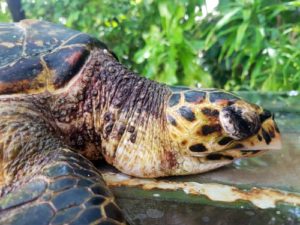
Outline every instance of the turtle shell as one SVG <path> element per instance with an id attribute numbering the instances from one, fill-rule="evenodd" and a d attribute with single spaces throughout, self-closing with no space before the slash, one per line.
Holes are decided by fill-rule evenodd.
<path id="1" fill-rule="evenodd" d="M 70 79 L 76 75 L 84 64 L 93 48 L 107 48 L 103 43 L 86 34 L 66 28 L 60 25 L 54 24 L 48 22 L 32 20 L 24 20 L 18 23 L 6 23 L 0 24 L 0 94 L 27 93 L 39 93 L 47 90 L 52 91 L 60 88 L 66 85 Z"/>

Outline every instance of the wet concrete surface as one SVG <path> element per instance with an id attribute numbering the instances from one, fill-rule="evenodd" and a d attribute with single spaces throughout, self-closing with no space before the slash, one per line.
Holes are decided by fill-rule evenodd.
<path id="1" fill-rule="evenodd" d="M 224 208 L 208 205 L 196 204 L 168 201 L 160 201 L 149 199 L 140 200 L 134 199 L 120 199 L 119 203 L 125 211 L 126 214 L 131 224 L 140 225 L 197 225 L 201 224 L 206 225 L 278 225 L 298 225 L 299 221 L 295 215 L 291 214 L 290 215 L 281 213 L 281 211 L 277 209 L 269 209 L 265 210 L 254 208 L 250 209 L 238 208 Z"/>

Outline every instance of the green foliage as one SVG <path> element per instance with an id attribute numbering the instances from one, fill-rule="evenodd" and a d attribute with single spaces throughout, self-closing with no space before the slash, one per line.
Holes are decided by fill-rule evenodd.
<path id="1" fill-rule="evenodd" d="M 0 22 L 10 22 L 11 20 L 10 14 L 9 14 L 6 2 L 5 0 L 0 0 Z"/>
<path id="2" fill-rule="evenodd" d="M 299 24 L 298 22 L 300 1 L 295 1 L 283 2 L 276 0 L 271 1 L 251 0 L 244 0 L 242 1 L 230 1 L 225 4 L 219 4 L 219 10 L 220 14 L 216 17 L 209 17 L 201 26 L 206 28 L 202 35 L 205 40 L 205 47 L 206 53 L 204 57 L 205 63 L 213 76 L 216 83 L 220 86 L 224 85 L 226 89 L 258 89 L 269 91 L 300 89 L 300 61 Z"/>
<path id="3" fill-rule="evenodd" d="M 195 8 L 195 4 L 188 5 L 188 1 L 178 1 L 174 2 L 166 1 L 157 1 L 157 3 L 153 3 L 152 10 L 154 9 L 154 16 L 158 17 L 156 23 L 152 23 L 149 30 L 144 33 L 143 37 L 145 44 L 143 48 L 136 52 L 134 59 L 137 64 L 143 64 L 143 73 L 147 77 L 155 79 L 159 81 L 171 84 L 181 84 L 190 85 L 199 82 L 206 86 L 210 86 L 211 82 L 209 74 L 206 73 L 199 64 L 200 62 L 197 56 L 197 54 L 203 46 L 203 42 L 197 40 L 194 30 L 195 26 L 193 21 L 197 15 L 194 10 L 188 10 L 188 7 Z"/>
<path id="4" fill-rule="evenodd" d="M 102 40 L 119 56 L 121 61 L 137 72 L 149 78 L 169 84 L 187 85 L 192 86 L 199 84 L 204 87 L 211 86 L 233 90 L 247 90 L 251 89 L 269 91 L 294 90 L 300 90 L 300 43 L 299 39 L 300 27 L 298 22 L 300 1 L 268 0 L 221 0 L 216 12 L 203 18 L 201 7 L 206 1 L 200 0 L 162 0 L 158 1 L 150 0 L 46 0 L 42 1 L 34 0 L 22 0 L 27 17 L 47 20 L 58 23 L 62 23 L 74 29 L 89 33 Z M 1 8 L 0 21 L 9 21 L 8 12 Z M 0 7 L 6 1 L 0 0 Z"/>

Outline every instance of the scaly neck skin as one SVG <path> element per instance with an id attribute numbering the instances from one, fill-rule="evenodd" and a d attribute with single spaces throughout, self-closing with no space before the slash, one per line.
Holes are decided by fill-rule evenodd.
<path id="1" fill-rule="evenodd" d="M 170 90 L 165 86 L 138 76 L 125 68 L 118 62 L 105 50 L 95 50 L 76 81 L 71 81 L 71 87 L 67 87 L 65 91 L 56 95 L 53 105 L 53 113 L 57 120 L 57 124 L 63 131 L 68 138 L 72 146 L 81 150 L 84 155 L 90 159 L 96 159 L 101 156 L 100 151 L 108 163 L 112 164 L 124 172 L 138 176 L 142 173 L 141 175 L 149 173 L 153 170 L 145 165 L 137 169 L 135 164 L 142 164 L 136 162 L 143 160 L 157 161 L 166 150 L 170 148 L 168 141 L 168 134 L 166 131 L 165 110 L 166 102 L 170 95 Z M 169 167 L 161 164 L 155 167 Z"/>

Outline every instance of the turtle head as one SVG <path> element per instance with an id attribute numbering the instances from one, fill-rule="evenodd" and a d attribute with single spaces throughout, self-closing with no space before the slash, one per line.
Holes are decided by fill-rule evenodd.
<path id="1" fill-rule="evenodd" d="M 188 173 L 196 173 L 206 171 L 229 163 L 233 160 L 237 158 L 249 157 L 268 150 L 281 148 L 281 144 L 279 131 L 274 120 L 274 115 L 261 107 L 250 103 L 230 93 L 214 89 L 208 90 L 194 89 L 174 90 L 169 99 L 167 111 L 168 130 L 172 141 L 176 149 L 183 158 L 186 163 L 190 160 L 190 165 L 184 169 Z M 195 169 L 199 163 L 202 164 L 200 169 Z"/>

